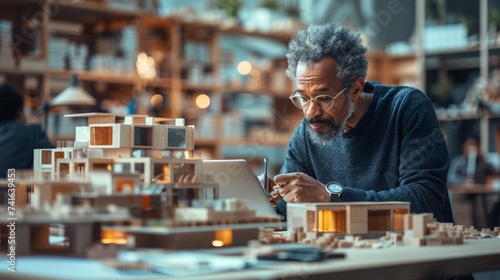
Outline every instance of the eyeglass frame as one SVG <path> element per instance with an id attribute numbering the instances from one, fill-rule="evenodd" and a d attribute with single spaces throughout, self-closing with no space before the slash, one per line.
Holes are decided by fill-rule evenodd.
<path id="1" fill-rule="evenodd" d="M 301 108 L 300 108 L 294 103 L 292 98 L 298 93 L 298 89 L 293 92 L 292 95 L 289 96 L 289 98 L 294 106 L 299 109 L 303 110 L 308 108 L 310 105 L 312 100 L 316 106 L 317 105 L 321 110 L 328 110 L 332 108 L 333 108 L 335 99 L 339 97 L 341 93 L 342 93 L 350 86 L 346 86 L 339 92 L 334 96 L 327 94 L 322 94 L 309 99 L 308 97 L 307 100 L 308 98 L 306 105 Z M 323 97 L 325 96 L 332 97 L 332 105 L 328 108 L 322 108 L 316 101 L 317 98 Z M 302 95 L 299 94 L 301 97 L 306 98 L 306 97 Z"/>

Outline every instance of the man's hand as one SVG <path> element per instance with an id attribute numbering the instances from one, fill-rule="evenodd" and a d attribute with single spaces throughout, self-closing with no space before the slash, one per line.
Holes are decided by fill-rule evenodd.
<path id="1" fill-rule="evenodd" d="M 282 198 L 279 193 L 274 193 L 276 194 L 268 195 L 268 197 L 269 201 L 275 209 L 277 204 Z M 265 191 L 268 193 L 269 193 L 273 191 L 273 186 L 275 186 L 276 185 L 273 180 L 269 177 L 267 177 L 266 180 L 267 180 L 266 184 L 267 188 Z M 257 177 L 261 185 L 264 186 L 264 174 L 262 174 L 258 176 Z"/>
<path id="2" fill-rule="evenodd" d="M 266 183 L 264 184 L 264 174 L 260 174 L 262 175 L 258 175 L 257 178 L 263 189 L 265 184 L 266 188 L 265 191 L 267 192 L 271 192 L 272 190 L 272 186 L 276 185 L 275 184 L 273 180 L 269 177 L 266 177 Z"/>
<path id="3" fill-rule="evenodd" d="M 324 185 L 313 178 L 301 172 L 276 175 L 273 180 L 275 184 L 274 189 L 281 189 L 279 193 L 286 202 L 330 202 L 330 194 L 326 190 Z"/>

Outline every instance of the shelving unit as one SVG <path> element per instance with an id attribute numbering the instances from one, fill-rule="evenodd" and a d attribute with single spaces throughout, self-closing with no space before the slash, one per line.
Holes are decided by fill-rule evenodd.
<path id="1" fill-rule="evenodd" d="M 423 41 L 426 18 L 426 1 L 416 1 L 416 8 L 417 14 L 416 19 L 417 39 L 418 43 L 416 55 L 417 63 L 420 67 L 422 87 L 428 94 L 432 93 L 432 85 L 446 84 L 446 79 L 453 79 L 455 83 L 451 93 L 452 103 L 462 102 L 457 100 L 464 99 L 473 85 L 470 79 L 474 77 L 481 79 L 485 85 L 488 81 L 491 69 L 495 62 L 493 57 L 500 55 L 500 45 L 495 42 L 490 43 L 488 39 L 488 19 L 489 15 L 488 0 L 481 0 L 474 3 L 478 6 L 477 24 L 479 31 L 477 42 L 469 41 L 464 48 L 456 48 L 433 50 L 425 50 Z M 438 115 L 443 131 L 448 137 L 448 144 L 451 156 L 460 154 L 462 144 L 467 134 L 471 133 L 472 128 L 476 125 L 470 122 L 479 122 L 479 132 L 481 136 L 481 146 L 484 152 L 493 152 L 496 148 L 491 143 L 497 141 L 492 132 L 496 116 L 481 106 L 476 112 L 459 112 L 449 115 Z M 446 5 L 452 2 L 447 1 Z"/>
<path id="2" fill-rule="evenodd" d="M 77 74 L 80 84 L 97 99 L 99 105 L 86 111 L 98 109 L 106 100 L 118 100 L 125 104 L 133 98 L 149 92 L 163 96 L 163 103 L 154 112 L 161 117 L 185 117 L 188 124 L 199 125 L 207 110 L 213 118 L 213 137 L 196 137 L 196 148 L 208 150 L 210 158 L 224 158 L 223 146 L 248 146 L 265 145 L 285 148 L 293 126 L 288 118 L 284 126 L 282 114 L 292 112 L 301 113 L 292 108 L 287 99 L 293 88 L 287 78 L 278 86 L 272 84 L 273 77 L 279 76 L 283 79 L 286 62 L 278 60 L 268 72 L 265 83 L 261 82 L 257 88 L 224 83 L 220 73 L 228 56 L 220 47 L 222 36 L 263 38 L 286 45 L 292 35 L 283 32 L 265 33 L 244 30 L 238 27 L 226 28 L 217 23 L 189 21 L 179 17 L 160 17 L 141 9 L 129 10 L 112 7 L 112 0 L 86 0 L 66 2 L 27 0 L 6 0 L 0 2 L 0 20 L 10 21 L 14 31 L 15 65 L 0 65 L 0 74 L 22 91 L 28 97 L 26 106 L 32 109 L 30 121 L 42 123 L 42 118 L 33 112 L 45 101 L 49 101 L 67 86 L 72 75 Z M 267 121 L 267 125 L 280 130 L 266 129 L 264 139 L 259 138 L 259 133 L 230 136 L 224 135 L 226 121 L 232 119 L 227 107 L 228 98 L 241 93 L 257 96 L 271 96 L 274 115 Z M 92 67 L 92 56 L 105 52 L 117 52 L 116 41 L 127 27 L 136 30 L 134 58 L 141 50 L 153 58 L 156 64 L 157 76 L 151 80 L 142 79 L 135 70 L 135 62 L 126 66 L 130 71 Z M 84 66 L 79 69 L 68 67 L 66 44 L 57 51 L 59 56 L 58 67 L 51 67 L 55 38 L 85 46 L 88 53 Z M 193 98 L 202 93 L 211 96 L 211 109 L 204 110 L 194 107 Z M 33 36 L 21 36 L 29 18 L 34 20 Z M 52 22 L 68 24 L 70 32 L 51 31 Z M 52 135 L 54 140 L 72 138 L 66 135 Z M 57 114 L 60 109 L 52 108 L 51 115 Z M 24 68 L 26 59 L 31 65 Z M 152 109 L 139 107 L 140 111 Z"/>
<path id="3" fill-rule="evenodd" d="M 368 58 L 370 63 L 367 74 L 367 80 L 373 80 L 385 84 L 396 85 L 407 84 L 415 86 L 420 88 L 418 81 L 419 81 L 417 60 L 415 54 L 401 55 L 389 55 L 383 52 L 368 52 Z"/>
<path id="4" fill-rule="evenodd" d="M 232 157 L 224 152 L 227 147 L 253 149 L 252 160 L 258 161 L 266 153 L 261 147 L 281 148 L 282 155 L 295 126 L 303 116 L 287 99 L 294 87 L 285 75 L 286 63 L 285 57 L 269 61 L 266 67 L 259 69 L 260 81 L 254 84 L 236 83 L 224 76 L 227 65 L 236 62 L 232 50 L 226 50 L 220 45 L 224 38 L 257 38 L 272 41 L 285 47 L 293 35 L 285 32 L 268 32 L 247 31 L 239 27 L 226 27 L 218 23 L 187 20 L 180 17 L 157 17 L 154 13 L 139 9 L 129 10 L 112 7 L 113 0 L 82 0 L 74 2 L 46 2 L 34 0 L 6 0 L 0 2 L 0 19 L 11 21 L 14 29 L 18 34 L 23 29 L 24 19 L 39 17 L 45 24 L 37 25 L 37 36 L 21 42 L 29 44 L 31 52 L 16 51 L 17 64 L 9 66 L 0 65 L 0 73 L 31 98 L 27 104 L 34 110 L 45 101 L 49 101 L 68 85 L 70 77 L 76 73 L 83 87 L 98 100 L 97 109 L 107 102 L 116 102 L 125 107 L 134 98 L 148 101 L 152 94 L 160 94 L 163 100 L 160 105 L 154 108 L 140 104 L 135 112 L 164 117 L 185 117 L 187 124 L 197 125 L 196 149 L 205 150 L 211 158 Z M 389 84 L 399 84 L 411 81 L 421 81 L 418 55 L 390 56 L 384 53 L 368 52 L 370 63 L 367 79 Z M 52 38 L 59 38 L 87 46 L 88 52 L 83 69 L 68 69 L 67 63 L 61 68 L 45 67 L 50 63 L 52 47 L 49 43 Z M 252 130 L 244 118 L 229 109 L 230 99 L 240 95 L 250 96 L 256 99 L 269 98 L 270 114 L 258 120 Z M 124 30 L 128 30 L 136 38 L 128 45 L 135 44 L 137 48 L 127 49 L 125 56 L 134 58 L 126 64 L 127 72 L 118 66 L 112 69 L 93 66 L 91 57 L 102 53 L 115 55 L 118 51 L 123 57 L 123 48 L 118 41 L 123 37 Z M 139 52 L 144 52 L 155 60 L 156 77 L 152 79 L 140 78 L 135 68 L 135 57 Z M 211 105 L 207 110 L 196 107 L 193 99 L 200 94 L 206 94 L 211 97 Z M 67 29 L 80 31 L 54 34 L 49 31 L 52 22 L 69 23 Z M 36 60 L 38 67 L 23 67 L 21 62 L 27 58 Z M 42 122 L 40 117 L 33 116 L 32 121 Z M 69 136 L 56 135 L 61 139 Z M 243 131 L 235 131 L 237 126 Z M 136 1 L 143 4 L 148 1 Z"/>
<path id="5" fill-rule="evenodd" d="M 84 88 L 92 92 L 97 84 L 104 84 L 108 87 L 126 88 L 130 93 L 136 84 L 140 82 L 137 75 L 130 71 L 115 71 L 90 70 L 90 56 L 100 53 L 98 44 L 105 38 L 112 35 L 126 27 L 132 25 L 134 21 L 146 14 L 146 10 L 140 9 L 129 10 L 115 7 L 109 1 L 46 1 L 26 0 L 20 1 L 6 0 L 0 2 L 0 19 L 9 22 L 0 39 L 12 45 L 12 49 L 1 51 L 5 55 L 12 54 L 14 63 L 6 66 L 3 62 L 0 68 L 0 74 L 24 93 L 26 100 L 28 120 L 32 122 L 42 122 L 35 112 L 41 106 L 44 101 L 49 101 L 68 85 L 72 75 L 76 73 Z M 51 135 L 53 140 L 66 139 L 68 135 Z M 71 57 L 70 50 L 76 51 L 82 58 Z M 123 53 L 129 57 L 136 53 Z M 53 108 L 52 114 L 59 109 Z M 88 53 L 88 57 L 82 56 Z"/>
<path id="6" fill-rule="evenodd" d="M 370 61 L 367 79 L 395 85 L 403 84 L 417 87 L 430 96 L 432 100 L 438 103 L 438 98 L 433 95 L 434 88 L 440 83 L 445 83 L 447 78 L 451 77 L 455 83 L 451 93 L 452 100 L 447 102 L 457 105 L 466 95 L 473 85 L 469 80 L 480 79 L 486 84 L 493 68 L 499 66 L 500 46 L 498 39 L 492 40 L 489 36 L 488 17 L 491 10 L 492 1 L 482 0 L 475 2 L 465 2 L 471 5 L 477 5 L 477 13 L 478 38 L 474 41 L 469 39 L 463 48 L 445 48 L 427 49 L 424 40 L 424 34 L 426 27 L 426 5 L 430 5 L 430 1 L 415 1 L 415 38 L 412 52 L 404 55 L 391 55 L 384 52 L 372 52 L 367 55 Z M 481 137 L 483 152 L 494 152 L 499 145 L 500 139 L 496 139 L 497 121 L 500 116 L 483 107 L 474 112 L 450 110 L 447 114 L 442 114 L 442 110 L 437 111 L 439 120 L 444 134 L 447 138 L 450 155 L 453 156 L 461 153 L 461 147 L 466 135 L 470 133 L 473 127 L 478 126 Z M 442 0 L 455 8 L 460 2 Z M 457 132 L 457 127 L 462 128 Z"/>
<path id="7" fill-rule="evenodd" d="M 228 98 L 242 93 L 256 96 L 263 95 L 273 97 L 273 112 L 290 112 L 292 108 L 287 99 L 292 90 L 291 82 L 287 80 L 285 84 L 280 86 L 273 86 L 273 75 L 284 75 L 286 64 L 278 63 L 271 69 L 265 82 L 259 82 L 257 87 L 250 87 L 243 85 L 235 85 L 224 81 L 221 72 L 225 65 L 225 60 L 233 60 L 232 55 L 223 52 L 221 44 L 223 36 L 264 38 L 286 45 L 293 34 L 249 32 L 237 27 L 226 28 L 221 25 L 207 22 L 189 21 L 179 17 L 158 18 L 154 17 L 144 17 L 139 20 L 139 26 L 142 31 L 141 50 L 151 53 L 159 52 L 164 55 L 158 63 L 161 69 L 164 64 L 171 66 L 165 71 L 160 70 L 158 80 L 169 79 L 172 85 L 168 90 L 168 104 L 175 104 L 175 108 L 169 107 L 169 114 L 176 115 L 183 115 L 188 123 L 197 125 L 196 149 L 208 151 L 210 157 L 217 158 L 232 157 L 224 153 L 223 147 L 232 146 L 253 146 L 262 145 L 280 147 L 286 147 L 287 141 L 282 140 L 282 132 L 289 138 L 294 126 L 290 125 L 287 131 L 266 131 L 273 135 L 264 141 L 256 141 L 256 136 L 249 133 L 228 133 L 227 123 L 237 123 L 231 132 L 244 126 L 244 120 L 240 119 L 228 110 Z M 196 107 L 193 101 L 198 94 L 208 94 L 211 98 L 211 109 L 203 110 Z M 282 125 L 274 124 L 281 119 L 275 115 L 268 123 L 275 128 L 282 128 Z M 160 40 L 163 44 L 156 44 Z"/>

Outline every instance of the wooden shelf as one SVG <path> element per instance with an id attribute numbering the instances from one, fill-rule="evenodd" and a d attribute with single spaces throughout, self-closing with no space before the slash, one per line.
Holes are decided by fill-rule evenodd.
<path id="1" fill-rule="evenodd" d="M 283 98 L 287 98 L 293 93 L 290 91 L 276 91 L 276 90 L 264 87 L 259 88 L 239 87 L 229 86 L 225 86 L 224 88 L 224 92 L 228 94 L 235 93 L 247 93 L 259 95 L 270 95 L 274 97 Z"/>
<path id="2" fill-rule="evenodd" d="M 228 85 L 224 87 L 224 92 L 227 93 L 231 94 L 232 93 L 242 93 L 261 94 L 267 94 L 268 91 L 266 89 L 262 88 L 253 88 L 241 86 L 234 86 Z"/>
<path id="3" fill-rule="evenodd" d="M 468 56 L 473 55 L 477 56 L 478 55 L 480 51 L 479 42 L 475 42 L 477 43 L 471 43 L 469 47 L 461 49 L 446 49 L 433 51 L 429 51 L 425 52 L 426 57 L 437 56 Z M 488 46 L 488 50 L 491 51 L 500 51 L 500 45 L 495 45 L 497 46 Z"/>
<path id="4" fill-rule="evenodd" d="M 269 32 L 249 31 L 245 30 L 240 27 L 232 27 L 225 29 L 221 29 L 224 35 L 235 36 L 248 36 L 264 38 L 270 39 L 284 44 L 287 44 L 294 35 L 295 34 L 283 32 Z"/>
<path id="5" fill-rule="evenodd" d="M 86 81 L 103 82 L 110 83 L 129 84 L 133 84 L 138 83 L 142 80 L 136 75 L 113 73 L 102 72 L 84 71 L 58 70 L 48 70 L 47 73 L 52 77 L 65 78 L 69 78 L 73 75 L 76 74 L 79 80 Z"/>
<path id="6" fill-rule="evenodd" d="M 79 80 L 84 81 L 100 82 L 129 85 L 144 84 L 148 86 L 164 88 L 172 88 L 172 83 L 171 79 L 163 78 L 157 78 L 151 81 L 142 81 L 139 76 L 130 74 L 110 73 L 105 72 L 83 71 L 44 69 L 32 69 L 30 70 L 6 67 L 0 66 L 0 74 L 5 74 L 15 76 L 20 76 L 35 75 L 42 76 L 46 75 L 49 77 L 70 79 L 73 74 L 77 75 Z"/>
<path id="7" fill-rule="evenodd" d="M 240 137 L 236 138 L 195 138 L 195 146 L 198 147 L 224 146 L 237 146 L 241 145 L 250 146 L 260 146 L 264 145 L 267 146 L 286 146 L 288 143 L 288 139 L 285 140 L 277 139 L 266 140 L 265 143 L 262 141 L 255 141 L 254 139 L 246 137 Z"/>
<path id="8" fill-rule="evenodd" d="M 210 84 L 194 83 L 186 81 L 183 81 L 182 83 L 182 87 L 186 90 L 192 91 L 211 92 L 219 90 L 217 85 Z"/>
<path id="9" fill-rule="evenodd" d="M 223 147 L 240 145 L 286 147 L 289 137 L 279 132 L 263 142 L 255 137 L 226 138 L 222 136 L 223 129 L 220 120 L 225 114 L 227 100 L 225 95 L 244 93 L 266 95 L 275 100 L 270 106 L 285 106 L 292 89 L 272 89 L 266 85 L 281 85 L 291 87 L 286 81 L 281 80 L 286 62 L 273 63 L 271 68 L 266 70 L 265 86 L 257 88 L 239 87 L 232 87 L 222 84 L 221 72 L 225 63 L 229 63 L 230 59 L 225 59 L 221 44 L 222 36 L 242 36 L 274 41 L 285 46 L 294 34 L 283 32 L 273 32 L 269 33 L 245 30 L 239 27 L 224 28 L 220 23 L 197 21 L 188 21 L 179 17 L 155 17 L 143 11 L 122 9 L 109 6 L 107 0 L 82 0 L 78 1 L 55 1 L 50 4 L 51 14 L 43 14 L 49 24 L 39 27 L 41 36 L 31 40 L 40 47 L 28 51 L 41 53 L 38 61 L 29 61 L 24 65 L 38 68 L 27 70 L 0 66 L 0 72 L 9 76 L 8 78 L 15 81 L 21 90 L 24 86 L 26 76 L 37 75 L 39 86 L 36 90 L 37 98 L 48 100 L 55 94 L 56 88 L 66 86 L 64 79 L 69 80 L 75 73 L 85 87 L 97 87 L 94 83 L 106 84 L 100 88 L 103 100 L 113 100 L 120 99 L 120 106 L 138 88 L 161 88 L 151 90 L 168 96 L 167 101 L 158 113 L 163 116 L 176 117 L 185 117 L 188 124 L 199 122 L 201 111 L 186 102 L 187 95 L 198 92 L 204 92 L 216 95 L 216 112 L 211 112 L 217 122 L 214 127 L 216 138 L 196 138 L 195 146 L 207 150 L 216 158 L 223 157 L 222 151 Z M 49 40 L 55 37 L 86 46 L 87 54 L 83 65 L 88 65 L 91 56 L 98 54 L 107 59 L 113 56 L 114 36 L 105 36 L 121 30 L 126 26 L 137 26 L 137 51 L 143 51 L 155 59 L 157 73 L 163 76 L 150 81 L 143 80 L 136 74 L 127 74 L 91 71 L 82 71 L 47 69 L 43 67 L 49 59 L 63 59 L 58 56 L 50 56 L 58 46 L 49 44 Z M 14 26 L 22 25 L 21 17 L 43 11 L 43 0 L 0 0 L 0 16 L 12 20 Z M 195 62 L 204 66 L 203 73 L 210 75 L 210 79 L 199 79 L 202 83 L 194 83 L 182 77 L 190 77 Z M 51 21 L 61 21 L 56 24 L 78 25 L 78 31 L 65 33 L 50 29 Z M 198 47 L 203 50 L 203 58 L 196 52 Z M 62 43 L 60 52 L 65 51 Z M 126 64 L 135 63 L 133 59 Z M 282 111 L 281 107 L 276 110 Z"/>
<path id="10" fill-rule="evenodd" d="M 41 75 L 45 74 L 45 70 L 43 69 L 28 69 L 30 70 L 24 69 L 20 69 L 16 67 L 8 67 L 0 66 L 0 74 L 5 74 L 21 76 L 32 75 Z"/>
<path id="11" fill-rule="evenodd" d="M 85 24 L 105 21 L 122 19 L 129 20 L 134 19 L 146 14 L 144 11 L 138 10 L 130 10 L 111 7 L 105 4 L 103 4 L 87 1 L 83 3 L 66 1 L 57 1 L 50 5 L 52 14 L 48 15 L 53 19 L 83 23 Z M 16 0 L 2 0 L 0 3 L 0 9 L 24 8 L 28 7 L 42 9 L 41 1 L 37 0 L 26 0 L 22 1 Z"/>
<path id="12" fill-rule="evenodd" d="M 186 40 L 202 42 L 209 43 L 216 38 L 217 34 L 218 34 L 220 29 L 218 24 L 194 21 L 187 22 L 177 18 L 180 23 L 182 35 Z"/>
<path id="13" fill-rule="evenodd" d="M 219 23 L 214 22 L 198 21 L 188 21 L 180 17 L 170 17 L 166 19 L 177 21 L 185 28 L 185 34 L 188 34 L 187 38 L 190 39 L 204 40 L 208 40 L 209 38 L 205 36 L 211 32 L 220 32 L 224 35 L 233 36 L 249 36 L 254 37 L 265 38 L 280 42 L 280 43 L 287 44 L 294 35 L 295 34 L 290 33 L 273 31 L 275 32 L 269 32 L 249 31 L 237 26 L 230 27 L 226 28 Z"/>
<path id="14" fill-rule="evenodd" d="M 383 52 L 372 52 L 367 52 L 367 56 L 370 62 L 367 73 L 367 80 L 374 80 L 384 84 L 390 84 L 397 85 L 406 80 L 413 80 L 417 79 L 417 74 L 418 70 L 417 65 L 417 60 L 416 56 L 412 54 L 406 55 L 397 55 L 393 56 Z"/>

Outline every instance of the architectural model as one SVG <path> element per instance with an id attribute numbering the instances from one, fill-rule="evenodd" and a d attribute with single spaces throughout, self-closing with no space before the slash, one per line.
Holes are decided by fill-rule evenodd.
<path id="1" fill-rule="evenodd" d="M 350 222 L 358 220 L 344 219 L 344 213 L 348 216 L 351 209 L 364 204 L 367 211 L 377 210 L 387 214 L 386 211 L 403 210 L 398 203 L 354 203 L 343 203 L 329 206 L 324 203 L 306 203 L 288 204 L 288 215 L 294 215 L 288 217 L 300 222 L 301 211 L 305 210 L 309 212 L 310 221 L 306 224 L 309 228 L 301 226 L 290 227 L 286 236 L 282 234 L 277 235 L 273 229 L 260 229 L 259 234 L 259 242 L 264 243 L 282 243 L 291 242 L 312 244 L 326 249 L 345 248 L 383 248 L 395 246 L 432 246 L 455 245 L 463 244 L 463 239 L 500 238 L 500 227 L 496 227 L 492 230 L 485 228 L 479 231 L 473 227 L 467 227 L 450 223 L 437 223 L 432 213 L 415 214 L 411 213 L 405 213 L 400 216 L 380 215 L 369 214 L 367 223 L 368 229 L 354 233 L 346 231 Z M 328 218 L 328 222 L 336 224 L 336 228 L 329 226 L 327 231 L 319 227 L 312 227 L 317 219 L 318 211 L 325 209 L 340 211 L 340 222 L 338 222 L 338 214 Z M 387 228 L 385 232 L 375 229 L 369 225 L 375 223 Z M 364 209 L 357 218 L 366 216 Z M 394 219 L 398 220 L 391 225 L 389 221 Z"/>
<path id="2" fill-rule="evenodd" d="M 259 226 L 280 225 L 278 217 L 257 217 L 254 210 L 247 208 L 245 202 L 236 200 L 218 201 L 219 187 L 210 176 L 203 174 L 202 160 L 191 158 L 194 147 L 194 126 L 184 126 L 184 119 L 168 119 L 137 115 L 122 115 L 103 113 L 87 113 L 66 116 L 88 118 L 88 125 L 76 128 L 75 141 L 60 142 L 56 149 L 40 149 L 34 151 L 34 166 L 32 172 L 19 172 L 16 183 L 16 205 L 23 214 L 18 220 L 26 229 L 25 244 L 49 244 L 49 231 L 59 229 L 65 237 L 65 243 L 69 243 L 73 255 L 85 255 L 81 248 L 89 248 L 93 243 L 138 245 L 148 247 L 162 247 L 179 248 L 189 246 L 194 247 L 244 245 L 250 239 L 257 239 Z M 126 215 L 121 215 L 114 221 L 113 212 L 104 218 L 91 214 L 110 207 L 126 209 Z M 61 209 L 67 209 L 64 213 L 73 211 L 91 213 L 86 216 L 73 215 L 71 220 L 65 219 Z M 38 248 L 33 245 L 19 251 L 20 255 L 34 253 Z M 81 230 L 77 237 L 72 229 L 87 224 L 93 231 Z M 58 250 L 44 250 L 49 253 Z"/>
<path id="3" fill-rule="evenodd" d="M 17 237 L 24 245 L 18 247 L 18 254 L 45 253 L 60 253 L 62 248 L 66 248 L 65 254 L 85 256 L 87 248 L 99 248 L 95 244 L 177 249 L 232 246 L 244 246 L 251 240 L 312 243 L 324 248 L 383 246 L 401 244 L 413 246 L 459 244 L 466 238 L 476 238 L 480 236 L 497 236 L 499 230 L 478 232 L 471 228 L 435 223 L 432 214 L 409 214 L 410 202 L 288 203 L 288 238 L 275 238 L 273 229 L 282 227 L 278 216 L 262 217 L 256 215 L 255 209 L 249 209 L 245 200 L 233 199 L 219 200 L 219 187 L 213 179 L 203 173 L 203 161 L 191 157 L 194 146 L 194 126 L 184 126 L 184 119 L 167 119 L 138 115 L 122 115 L 102 113 L 68 115 L 68 117 L 88 118 L 88 125 L 76 128 L 75 141 L 62 142 L 54 149 L 34 150 L 34 167 L 32 172 L 19 172 L 16 183 L 17 226 L 23 230 Z M 377 243 L 365 241 L 361 238 L 375 235 L 383 236 Z M 54 233 L 64 239 L 56 246 L 49 240 Z M 0 211 L 1 217 L 9 217 L 5 209 Z"/>
<path id="4" fill-rule="evenodd" d="M 410 206 L 410 202 L 379 202 L 375 203 L 369 202 L 347 202 L 342 203 L 297 203 L 287 204 L 288 229 L 291 230 L 298 228 L 303 228 L 306 236 L 317 237 L 325 233 L 348 234 L 367 234 L 403 230 L 404 226 L 404 215 L 409 213 Z"/>
<path id="5" fill-rule="evenodd" d="M 146 248 L 187 249 L 232 246 L 245 246 L 250 241 L 258 238 L 260 228 L 277 228 L 282 227 L 279 216 L 257 216 L 254 209 L 249 209 L 245 201 L 237 199 L 222 199 L 224 200 L 196 201 L 193 207 L 176 207 L 174 219 L 164 219 L 159 223 L 146 226 L 114 226 L 107 229 L 126 233 L 136 247 Z"/>
<path id="6" fill-rule="evenodd" d="M 34 178 L 51 185 L 55 182 L 88 182 L 92 187 L 92 193 L 100 195 L 100 199 L 96 198 L 92 199 L 94 205 L 109 203 L 132 205 L 132 196 L 141 196 L 145 208 L 150 208 L 151 196 L 159 196 L 164 189 L 167 194 L 163 197 L 169 205 L 190 205 L 192 200 L 206 197 L 217 198 L 218 187 L 203 179 L 201 160 L 185 158 L 184 153 L 194 150 L 194 126 L 184 126 L 184 119 L 167 119 L 138 115 L 122 115 L 103 113 L 88 113 L 84 114 L 67 115 L 67 117 L 88 117 L 88 126 L 77 127 L 74 143 L 67 143 L 55 149 L 42 149 L 34 151 Z M 128 197 L 122 204 L 119 193 Z M 107 194 L 107 202 L 99 203 L 103 196 Z M 85 200 L 80 191 L 77 201 Z M 181 152 L 182 157 L 173 156 L 175 152 Z"/>
<path id="7" fill-rule="evenodd" d="M 124 207 L 116 207 L 111 205 L 104 207 L 63 206 L 60 205 L 52 207 L 44 207 L 44 209 L 34 209 L 30 207 L 18 207 L 16 211 L 17 216 L 16 225 L 16 255 L 49 254 L 80 256 L 85 256 L 88 248 L 93 244 L 101 240 L 101 226 L 105 224 L 117 224 L 128 223 L 131 219 L 128 208 Z M 6 213 L 2 212 L 0 217 L 4 222 L 11 216 Z M 64 231 L 60 234 L 56 234 L 54 230 L 59 230 Z M 5 246 L 4 239 L 1 244 Z M 63 228 L 57 225 L 65 225 Z M 1 228 L 5 228 L 4 224 Z"/>

